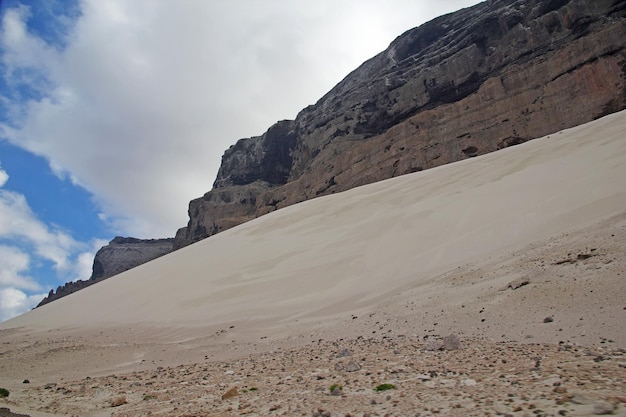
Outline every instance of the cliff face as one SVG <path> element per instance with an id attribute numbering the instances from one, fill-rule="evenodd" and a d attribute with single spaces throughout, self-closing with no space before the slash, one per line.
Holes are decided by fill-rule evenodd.
<path id="1" fill-rule="evenodd" d="M 165 239 L 150 239 L 146 240 L 127 237 L 116 237 L 107 245 L 101 248 L 96 254 L 93 265 L 91 280 L 101 280 L 113 276 L 171 252 L 173 248 L 173 239 L 169 238 Z"/>
<path id="2" fill-rule="evenodd" d="M 89 280 L 70 282 L 58 287 L 56 291 L 51 290 L 46 298 L 43 299 L 37 306 L 41 306 L 108 278 L 169 253 L 173 250 L 173 238 L 144 240 L 132 238 L 116 237 L 98 251 L 95 256 L 92 269 L 92 274 Z"/>
<path id="3" fill-rule="evenodd" d="M 436 19 L 401 35 L 383 52 L 361 65 L 315 104 L 301 111 L 295 121 L 280 121 L 261 136 L 241 140 L 225 152 L 213 189 L 202 197 L 189 203 L 189 224 L 177 232 L 173 248 L 179 248 L 269 212 L 304 200 L 475 156 L 513 145 L 595 119 L 626 107 L 626 0 L 492 0 Z"/>

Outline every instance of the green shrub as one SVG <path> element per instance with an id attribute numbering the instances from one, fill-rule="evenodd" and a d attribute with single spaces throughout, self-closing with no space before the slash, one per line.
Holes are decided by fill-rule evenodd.
<path id="1" fill-rule="evenodd" d="M 259 389 L 255 387 L 251 387 L 250 389 L 249 387 L 249 391 L 256 391 Z"/>
<path id="2" fill-rule="evenodd" d="M 329 387 L 329 391 L 332 392 L 337 388 L 340 390 L 344 389 L 343 388 L 343 387 L 337 384 L 333 384 Z"/>
<path id="3" fill-rule="evenodd" d="M 385 391 L 387 390 L 396 389 L 396 386 L 392 384 L 384 383 L 386 384 L 381 384 L 376 387 L 375 390 L 377 392 Z"/>
<path id="4" fill-rule="evenodd" d="M 9 392 L 8 390 L 4 388 L 0 388 L 0 398 L 5 398 L 9 396 Z"/>

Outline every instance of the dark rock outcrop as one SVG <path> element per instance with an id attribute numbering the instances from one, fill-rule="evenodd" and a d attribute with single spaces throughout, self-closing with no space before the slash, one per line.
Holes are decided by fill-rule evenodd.
<path id="1" fill-rule="evenodd" d="M 81 280 L 67 283 L 63 286 L 59 286 L 56 291 L 52 290 L 49 293 L 37 306 L 38 307 L 65 296 L 125 271 L 169 253 L 173 251 L 173 238 L 161 239 L 150 239 L 146 240 L 129 237 L 116 237 L 103 247 L 96 253 L 93 264 L 91 277 L 87 280 Z"/>
<path id="2" fill-rule="evenodd" d="M 398 37 L 386 50 L 361 65 L 315 104 L 302 110 L 294 121 L 280 121 L 261 136 L 240 140 L 223 155 L 222 164 L 212 190 L 189 204 L 189 224 L 177 232 L 174 247 L 179 248 L 274 210 L 318 196 L 480 155 L 587 122 L 626 107 L 626 0 L 491 0 L 433 20 Z"/>
<path id="3" fill-rule="evenodd" d="M 100 280 L 113 276 L 171 252 L 173 247 L 173 238 L 159 239 L 150 239 L 146 240 L 129 237 L 115 237 L 109 244 L 101 248 L 96 254 L 93 265 L 91 280 Z"/>

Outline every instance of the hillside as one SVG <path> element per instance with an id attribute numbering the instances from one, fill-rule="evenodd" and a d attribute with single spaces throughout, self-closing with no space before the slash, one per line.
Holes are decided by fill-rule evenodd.
<path id="1" fill-rule="evenodd" d="M 239 140 L 224 153 L 218 174 L 210 191 L 189 203 L 189 223 L 176 232 L 172 250 L 178 249 L 280 208 L 317 197 L 347 190 L 357 186 L 427 169 L 501 149 L 593 120 L 626 108 L 626 1 L 602 0 L 591 2 L 580 0 L 498 0 L 486 2 L 440 17 L 400 35 L 388 48 L 353 71 L 315 104 L 302 110 L 295 119 L 279 121 L 260 136 Z M 67 284 L 50 293 L 40 306 L 112 275 Z M 151 259 L 152 245 L 135 245 L 137 257 L 123 264 L 135 266 Z"/>
<path id="2" fill-rule="evenodd" d="M 225 152 L 212 190 L 189 204 L 189 222 L 173 239 L 146 241 L 118 237 L 100 252 L 99 282 L 0 324 L 0 386 L 11 393 L 0 401 L 0 414 L 14 417 L 7 409 L 33 417 L 76 416 L 103 417 L 277 416 L 349 417 L 382 416 L 581 416 L 626 414 L 626 302 L 626 20 L 626 0 L 491 0 L 433 20 L 398 37 L 387 49 L 361 65 L 313 105 L 302 110 L 294 120 L 279 121 L 260 136 L 239 140 Z M 136 263 L 135 246 L 154 259 Z"/>
<path id="3" fill-rule="evenodd" d="M 7 404 L 16 410 L 72 415 L 241 415 L 272 415 L 276 412 L 314 415 L 408 414 L 420 409 L 424 415 L 453 414 L 472 415 L 541 411 L 541 415 L 588 415 L 626 412 L 622 404 L 626 340 L 623 330 L 626 257 L 626 141 L 626 113 L 620 112 L 569 130 L 489 154 L 297 204 L 259 218 L 169 254 L 1 324 L 0 385 L 13 392 Z M 384 382 L 396 385 L 392 393 L 378 394 L 373 388 Z M 440 338 L 453 333 L 461 338 L 446 349 Z M 333 382 L 344 388 L 334 396 L 327 389 Z"/>

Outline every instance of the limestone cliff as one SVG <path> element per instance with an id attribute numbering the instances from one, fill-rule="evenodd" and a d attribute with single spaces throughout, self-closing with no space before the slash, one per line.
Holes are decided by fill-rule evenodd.
<path id="1" fill-rule="evenodd" d="M 59 286 L 56 291 L 51 290 L 46 298 L 45 298 L 36 306 L 38 307 L 60 298 L 142 264 L 171 252 L 173 248 L 173 239 L 151 239 L 145 240 L 126 237 L 116 237 L 103 247 L 96 253 L 93 264 L 91 277 L 87 280 L 81 280 L 67 283 L 63 286 Z"/>
<path id="2" fill-rule="evenodd" d="M 398 37 L 387 49 L 357 68 L 315 104 L 301 111 L 294 121 L 280 121 L 261 136 L 240 140 L 225 152 L 213 189 L 202 197 L 189 202 L 189 224 L 177 232 L 173 248 L 179 248 L 269 212 L 304 200 L 475 156 L 513 145 L 563 129 L 584 123 L 626 107 L 626 0 L 491 0 L 433 20 Z"/>

